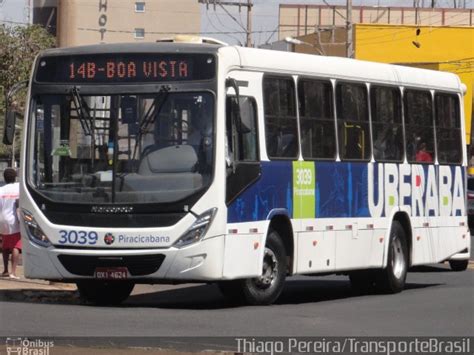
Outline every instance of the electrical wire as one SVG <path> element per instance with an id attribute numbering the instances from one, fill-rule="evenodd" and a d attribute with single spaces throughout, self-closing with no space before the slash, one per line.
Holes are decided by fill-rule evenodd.
<path id="1" fill-rule="evenodd" d="M 206 11 L 206 16 L 208 20 L 210 25 L 214 28 L 214 30 L 219 31 L 221 30 L 217 28 L 211 20 L 211 18 L 209 16 L 208 11 Z M 235 36 L 231 34 L 229 34 L 227 35 L 237 41 L 241 46 L 243 42 L 238 38 Z M 218 20 L 220 22 L 218 17 L 216 15 L 216 17 Z"/>

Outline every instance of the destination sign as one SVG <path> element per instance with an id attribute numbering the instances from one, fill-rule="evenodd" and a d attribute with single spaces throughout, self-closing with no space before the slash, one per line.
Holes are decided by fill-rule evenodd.
<path id="1" fill-rule="evenodd" d="M 192 54 L 175 55 L 165 54 L 101 54 L 96 55 L 62 56 L 40 58 L 37 65 L 37 70 L 35 78 L 37 82 L 46 83 L 122 83 L 203 80 L 213 79 L 215 72 L 215 59 L 212 55 Z"/>

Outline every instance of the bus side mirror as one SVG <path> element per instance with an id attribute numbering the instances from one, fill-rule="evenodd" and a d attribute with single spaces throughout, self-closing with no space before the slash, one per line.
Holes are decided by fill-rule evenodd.
<path id="1" fill-rule="evenodd" d="M 3 144 L 8 145 L 12 145 L 15 132 L 15 128 L 16 120 L 21 118 L 21 116 L 18 112 L 11 110 L 7 110 L 5 117 L 4 127 Z"/>
<path id="2" fill-rule="evenodd" d="M 4 123 L 4 128 L 3 143 L 6 145 L 12 145 L 14 137 L 16 120 L 22 118 L 21 114 L 13 110 L 9 107 L 10 99 L 20 90 L 24 89 L 28 87 L 28 82 L 26 79 L 25 81 L 21 81 L 13 85 L 5 96 L 6 113 Z"/>

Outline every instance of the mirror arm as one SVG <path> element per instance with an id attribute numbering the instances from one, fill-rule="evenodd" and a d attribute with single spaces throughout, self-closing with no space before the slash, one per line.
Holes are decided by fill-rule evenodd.
<path id="1" fill-rule="evenodd" d="M 235 123 L 236 128 L 238 133 L 242 133 L 242 121 L 240 109 L 240 97 L 238 83 L 236 79 L 232 78 L 227 78 L 225 83 L 227 88 L 228 87 L 232 87 L 234 90 L 236 94 L 236 115 L 237 117 Z"/>
<path id="2" fill-rule="evenodd" d="M 237 82 L 234 78 L 227 78 L 225 82 L 226 87 L 232 87 L 235 91 L 237 99 L 239 99 L 239 90 Z"/>
<path id="3" fill-rule="evenodd" d="M 6 104 L 8 106 L 10 99 L 20 90 L 27 87 L 28 85 L 28 80 L 23 80 L 13 85 L 6 95 L 5 94 Z"/>

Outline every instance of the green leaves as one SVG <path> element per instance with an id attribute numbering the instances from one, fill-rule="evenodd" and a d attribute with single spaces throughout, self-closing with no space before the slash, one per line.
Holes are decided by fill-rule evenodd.
<path id="1" fill-rule="evenodd" d="M 3 135 L 3 125 L 5 113 L 5 95 L 16 82 L 29 79 L 34 59 L 41 50 L 55 46 L 56 39 L 51 35 L 42 27 L 37 25 L 27 26 L 12 26 L 0 25 L 0 126 Z M 21 112 L 24 110 L 25 104 L 26 93 L 22 92 L 11 99 L 10 106 Z M 0 144 L 0 157 L 11 156 L 11 148 Z M 17 144 L 17 150 L 21 144 Z"/>

